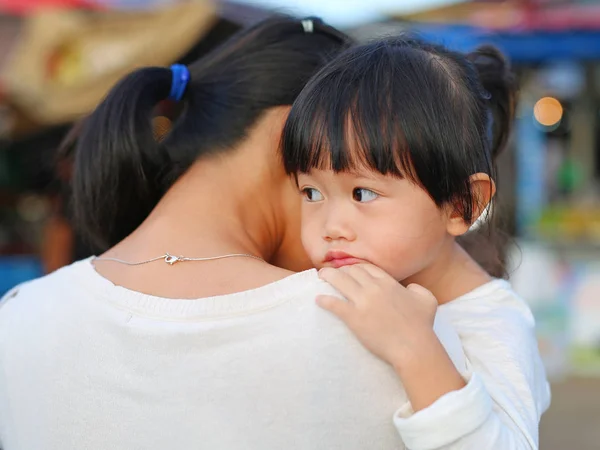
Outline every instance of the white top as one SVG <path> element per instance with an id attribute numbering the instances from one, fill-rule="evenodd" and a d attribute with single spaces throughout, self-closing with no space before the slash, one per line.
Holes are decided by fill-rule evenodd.
<path id="1" fill-rule="evenodd" d="M 340 321 L 314 304 L 315 295 L 335 292 L 312 269 L 251 291 L 195 300 L 174 300 L 145 295 L 115 286 L 97 273 L 87 259 L 10 291 L 0 303 L 0 445 L 5 450 L 99 450 L 296 449 L 325 450 L 404 449 L 403 440 L 412 450 L 445 448 L 506 450 L 537 448 L 537 424 L 541 413 L 548 405 L 549 393 L 533 337 L 530 310 L 500 281 L 479 289 L 481 295 L 468 296 L 441 308 L 435 330 L 469 383 L 464 389 L 444 396 L 427 409 L 412 415 L 401 385 L 392 369 L 366 351 Z M 465 345 L 466 362 L 455 333 L 444 322 L 444 316 L 453 321 Z"/>

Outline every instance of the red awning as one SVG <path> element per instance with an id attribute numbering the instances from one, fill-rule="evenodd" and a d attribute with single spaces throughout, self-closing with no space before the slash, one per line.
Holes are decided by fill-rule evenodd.
<path id="1" fill-rule="evenodd" d="M 600 5 L 594 4 L 584 4 L 578 5 L 566 5 L 542 8 L 535 12 L 532 22 L 533 28 L 552 30 L 579 29 L 589 29 L 596 30 L 600 29 Z"/>
<path id="2" fill-rule="evenodd" d="M 74 8 L 78 7 L 89 8 L 97 8 L 98 6 L 96 2 L 92 0 L 0 0 L 0 13 L 19 15 L 24 15 L 41 8 L 55 7 Z"/>

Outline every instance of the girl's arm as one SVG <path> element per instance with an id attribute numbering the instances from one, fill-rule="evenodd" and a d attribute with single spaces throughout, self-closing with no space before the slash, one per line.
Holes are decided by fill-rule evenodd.
<path id="1" fill-rule="evenodd" d="M 548 408 L 550 401 L 550 389 L 538 349 L 534 328 L 535 323 L 529 307 L 516 295 L 505 281 L 496 281 L 481 292 L 438 307 L 438 315 L 453 326 L 459 335 L 469 364 L 466 376 L 475 378 L 471 384 L 473 388 L 473 398 L 482 397 L 477 392 L 486 394 L 491 405 L 491 413 L 469 439 L 484 438 L 494 435 L 489 448 L 526 449 L 538 449 L 538 428 L 541 415 Z M 471 448 L 462 442 L 470 442 L 466 438 L 447 448 Z M 476 411 L 473 405 L 468 408 Z"/>
<path id="2" fill-rule="evenodd" d="M 488 311 L 482 306 L 469 307 L 462 302 L 460 309 L 450 303 L 440 308 L 440 313 L 454 325 L 460 337 L 469 365 L 460 372 L 455 368 L 432 330 L 438 303 L 428 291 L 418 285 L 405 288 L 375 266 L 355 265 L 336 270 L 323 268 L 319 275 L 335 287 L 347 298 L 346 302 L 331 296 L 317 299 L 319 305 L 335 314 L 349 326 L 366 348 L 395 367 L 411 401 L 397 412 L 394 422 L 406 446 L 412 450 L 456 449 L 467 450 L 534 450 L 538 448 L 538 425 L 541 414 L 547 406 L 549 395 L 548 387 L 533 335 L 533 322 L 519 320 L 519 311 Z"/>

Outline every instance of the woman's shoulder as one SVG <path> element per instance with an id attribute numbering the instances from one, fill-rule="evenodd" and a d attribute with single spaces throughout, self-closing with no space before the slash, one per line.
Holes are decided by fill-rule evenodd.
<path id="1" fill-rule="evenodd" d="M 36 279 L 24 282 L 12 288 L 0 298 L 0 309 L 9 302 L 15 301 L 36 293 L 44 293 L 44 295 L 48 295 L 68 290 L 76 280 L 80 280 L 82 275 L 85 273 L 86 265 L 90 260 L 85 260 L 79 261 Z"/>
<path id="2" fill-rule="evenodd" d="M 11 311 L 15 313 L 38 310 L 54 305 L 55 311 L 61 310 L 69 305 L 81 308 L 91 301 L 102 304 L 106 308 L 115 307 L 138 315 L 158 314 L 166 319 L 189 320 L 193 318 L 212 319 L 245 313 L 254 313 L 266 310 L 291 301 L 305 303 L 319 295 L 336 295 L 342 297 L 333 287 L 320 279 L 315 269 L 290 274 L 255 288 L 229 294 L 197 299 L 178 299 L 158 297 L 135 291 L 114 284 L 95 270 L 92 258 L 88 258 L 69 265 L 43 277 L 22 284 L 11 289 L 0 301 L 0 315 L 6 316 Z"/>
<path id="3" fill-rule="evenodd" d="M 69 278 L 78 279 L 85 270 L 86 263 L 89 263 L 89 259 L 85 259 L 73 263 L 67 266 L 61 268 L 53 272 L 32 280 L 26 281 L 15 286 L 5 293 L 0 302 L 1 305 L 6 301 L 19 296 L 22 292 L 37 291 L 35 290 L 45 289 L 52 285 L 64 287 L 66 286 L 60 284 Z"/>

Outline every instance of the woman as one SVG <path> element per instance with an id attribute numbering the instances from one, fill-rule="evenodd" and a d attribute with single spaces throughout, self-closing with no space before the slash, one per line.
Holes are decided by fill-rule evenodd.
<path id="1" fill-rule="evenodd" d="M 84 260 L 12 291 L 0 304 L 0 439 L 4 450 L 105 449 L 325 449 L 404 448 L 391 420 L 395 410 L 406 405 L 406 397 L 393 370 L 362 348 L 341 323 L 313 304 L 316 295 L 336 292 L 318 278 L 310 266 L 299 239 L 299 196 L 294 182 L 285 174 L 278 152 L 278 142 L 290 106 L 312 74 L 347 45 L 344 35 L 316 20 L 300 21 L 284 17 L 268 20 L 241 33 L 187 71 L 184 67 L 142 69 L 125 78 L 89 118 L 82 133 L 75 158 L 74 209 L 81 226 L 95 243 L 109 249 L 99 258 Z M 151 117 L 158 103 L 168 98 L 181 109 L 171 131 L 159 142 L 153 137 Z M 450 328 L 437 328 L 458 366 L 464 365 L 457 337 Z"/>

